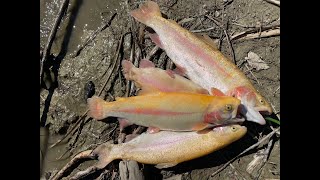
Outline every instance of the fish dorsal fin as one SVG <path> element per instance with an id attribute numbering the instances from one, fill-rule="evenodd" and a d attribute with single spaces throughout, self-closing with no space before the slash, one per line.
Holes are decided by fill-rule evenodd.
<path id="1" fill-rule="evenodd" d="M 126 99 L 127 98 L 121 97 L 115 97 L 115 100 L 118 101 L 122 101 Z"/>
<path id="2" fill-rule="evenodd" d="M 168 21 L 177 25 L 182 26 L 178 24 L 175 20 L 171 19 L 167 19 Z"/>
<path id="3" fill-rule="evenodd" d="M 151 61 L 147 59 L 141 59 L 140 64 L 139 62 L 139 67 L 142 68 L 155 68 L 155 64 Z"/>
<path id="4" fill-rule="evenodd" d="M 174 162 L 171 162 L 167 163 L 161 163 L 156 165 L 155 167 L 159 169 L 167 168 L 172 167 L 177 165 L 179 163 Z"/>
<path id="5" fill-rule="evenodd" d="M 139 97 L 140 96 L 155 95 L 160 93 L 162 92 L 157 89 L 149 87 L 146 87 L 144 88 L 138 91 L 140 92 L 137 93 Z"/>
<path id="6" fill-rule="evenodd" d="M 212 87 L 211 90 L 211 94 L 214 96 L 226 96 L 223 92 L 216 88 Z"/>
<path id="7" fill-rule="evenodd" d="M 218 48 L 216 43 L 215 40 L 211 39 L 208 35 L 204 34 L 195 34 L 196 37 L 209 45 L 213 48 L 217 50 Z"/>

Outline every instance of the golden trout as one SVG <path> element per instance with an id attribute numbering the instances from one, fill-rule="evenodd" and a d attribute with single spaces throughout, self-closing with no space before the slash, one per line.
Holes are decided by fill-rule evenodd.
<path id="1" fill-rule="evenodd" d="M 122 65 L 125 78 L 128 80 L 134 81 L 137 87 L 141 88 L 139 95 L 150 93 L 158 91 L 167 92 L 185 92 L 205 94 L 209 94 L 209 92 L 205 89 L 191 81 L 177 74 L 170 70 L 164 70 L 159 68 L 155 68 L 155 65 L 150 61 L 143 58 L 140 62 L 139 68 L 136 68 L 130 61 L 124 60 L 122 61 Z"/>
<path id="2" fill-rule="evenodd" d="M 154 134 L 144 133 L 140 135 L 128 142 L 120 144 L 112 144 L 106 143 L 101 145 L 91 152 L 91 157 L 98 157 L 99 161 L 96 167 L 103 168 L 115 159 L 132 160 L 146 164 L 156 164 L 156 167 L 160 169 L 174 166 L 180 163 L 201 157 L 223 148 L 241 138 L 246 134 L 247 130 L 246 126 L 234 125 L 228 125 L 230 126 L 225 126 L 214 128 L 206 133 L 186 132 L 181 132 L 163 131 Z"/>
<path id="3" fill-rule="evenodd" d="M 237 111 L 240 101 L 236 98 L 224 96 L 214 96 L 194 93 L 174 92 L 158 92 L 152 94 L 122 98 L 117 98 L 117 100 L 112 102 L 107 102 L 100 98 L 95 96 L 88 99 L 89 112 L 89 116 L 95 119 L 100 120 L 110 116 L 117 117 L 119 118 L 121 128 L 134 124 L 150 127 L 150 131 L 158 132 L 160 130 L 185 131 L 198 131 L 212 126 L 244 121 L 240 119 L 236 119 Z"/>
<path id="4" fill-rule="evenodd" d="M 256 122 L 263 125 L 266 122 L 261 114 L 271 114 L 272 110 L 270 104 L 261 96 L 241 70 L 229 60 L 217 49 L 212 46 L 189 31 L 183 28 L 178 24 L 172 20 L 168 20 L 162 17 L 159 7 L 155 2 L 147 1 L 138 9 L 131 11 L 131 15 L 140 22 L 152 28 L 157 33 L 150 35 L 151 39 L 160 47 L 165 50 L 166 53 L 170 58 L 188 77 L 192 81 L 206 89 L 210 92 L 212 87 L 218 88 L 221 91 L 228 96 L 236 97 L 241 100 L 240 112 L 250 121 Z"/>

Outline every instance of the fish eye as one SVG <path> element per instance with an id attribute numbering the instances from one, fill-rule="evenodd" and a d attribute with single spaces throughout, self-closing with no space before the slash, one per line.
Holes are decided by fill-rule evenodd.
<path id="1" fill-rule="evenodd" d="M 235 126 L 232 126 L 231 129 L 234 133 L 237 129 Z"/>
<path id="2" fill-rule="evenodd" d="M 230 111 L 233 109 L 232 106 L 233 105 L 228 104 L 225 106 L 225 110 Z"/>
<path id="3" fill-rule="evenodd" d="M 265 103 L 263 99 L 261 99 L 258 101 L 262 104 L 264 104 Z"/>

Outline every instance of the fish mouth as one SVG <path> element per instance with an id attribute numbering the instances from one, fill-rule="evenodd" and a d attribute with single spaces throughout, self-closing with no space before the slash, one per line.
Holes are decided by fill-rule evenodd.
<path id="1" fill-rule="evenodd" d="M 271 108 L 265 107 L 254 107 L 254 110 L 259 112 L 260 114 L 265 115 L 271 115 L 273 111 L 272 110 Z"/>
<path id="2" fill-rule="evenodd" d="M 260 112 L 264 112 L 268 113 L 271 111 L 267 110 L 266 112 L 266 108 L 247 106 L 246 106 L 242 104 L 239 107 L 239 111 L 241 115 L 245 116 L 246 120 L 249 121 L 257 123 L 261 125 L 265 125 L 266 123 L 265 119 L 264 118 Z"/>

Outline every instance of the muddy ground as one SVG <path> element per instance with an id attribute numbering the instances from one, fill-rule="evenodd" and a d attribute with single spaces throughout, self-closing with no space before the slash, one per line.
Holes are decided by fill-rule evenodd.
<path id="1" fill-rule="evenodd" d="M 120 60 L 130 58 L 131 42 L 136 42 L 134 55 L 137 64 L 140 57 L 148 55 L 154 45 L 146 34 L 143 38 L 139 37 L 139 30 L 142 25 L 129 16 L 129 11 L 138 7 L 141 1 L 71 0 L 68 9 L 63 18 L 51 50 L 51 55 L 44 65 L 45 72 L 40 94 L 40 121 L 41 125 L 40 130 L 42 165 L 42 178 L 46 179 L 59 170 L 78 152 L 96 147 L 99 143 L 110 141 L 117 143 L 119 131 L 118 121 L 112 119 L 107 122 L 95 121 L 84 116 L 85 121 L 81 123 L 80 127 L 57 146 L 47 150 L 46 146 L 50 146 L 69 132 L 79 119 L 86 111 L 86 99 L 92 91 L 88 90 L 88 85 L 90 81 L 94 84 L 96 95 L 101 91 L 106 100 L 111 102 L 116 97 L 125 96 L 128 91 L 126 81 L 121 72 Z M 200 158 L 180 164 L 172 168 L 159 170 L 150 165 L 140 165 L 147 179 L 166 179 L 171 177 L 175 179 L 280 179 L 280 135 L 273 136 L 271 151 L 265 164 L 260 169 L 256 168 L 252 174 L 246 171 L 248 164 L 256 157 L 258 152 L 267 148 L 269 140 L 243 155 L 215 176 L 211 176 L 218 168 L 272 131 L 278 125 L 269 122 L 264 127 L 247 121 L 248 132 L 245 137 L 221 150 Z M 280 24 L 280 7 L 270 4 L 263 0 L 223 0 L 209 1 L 201 0 L 197 1 L 187 0 L 158 0 L 162 13 L 171 19 L 178 21 L 193 17 L 193 20 L 181 24 L 184 28 L 195 30 L 212 29 L 202 32 L 217 40 L 224 34 L 222 29 L 204 15 L 216 18 L 221 22 L 230 36 L 242 32 L 257 28 Z M 272 104 L 275 113 L 280 119 L 280 36 L 243 40 L 232 40 L 232 44 L 236 63 L 245 73 L 262 95 Z M 62 0 L 40 0 L 40 7 L 40 47 L 44 48 L 55 18 L 61 4 Z M 111 175 L 116 179 L 120 179 L 119 172 L 119 161 L 113 161 L 104 171 L 95 173 L 90 179 L 111 179 Z M 256 53 L 270 67 L 264 70 L 252 69 L 244 59 L 250 51 Z M 170 60 L 161 49 L 150 59 L 163 69 L 170 67 Z M 83 50 L 75 57 L 75 53 L 93 33 L 108 22 L 115 13 L 110 25 L 98 32 L 95 38 L 85 46 Z M 232 51 L 225 37 L 221 44 L 221 51 L 232 60 Z M 80 164 L 71 174 L 90 166 L 93 162 L 88 161 Z M 117 48 L 121 35 L 125 33 L 123 47 L 119 52 L 119 56 L 117 59 Z M 129 94 L 135 96 L 135 86 Z M 135 126 L 127 129 L 128 134 Z M 131 33 L 135 39 L 130 39 Z"/>

